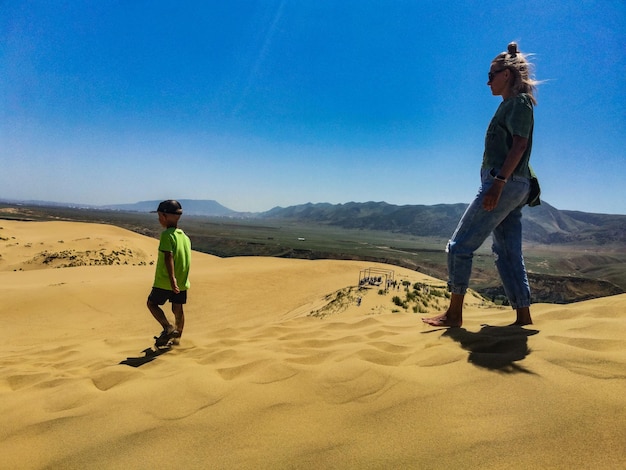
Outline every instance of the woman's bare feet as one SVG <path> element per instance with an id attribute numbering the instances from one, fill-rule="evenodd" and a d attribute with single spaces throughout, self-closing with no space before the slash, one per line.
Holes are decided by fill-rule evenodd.
<path id="1" fill-rule="evenodd" d="M 529 307 L 524 307 L 516 310 L 517 317 L 515 322 L 510 326 L 522 326 L 534 324 L 531 317 Z"/>
<path id="2" fill-rule="evenodd" d="M 460 327 L 462 324 L 462 314 L 464 298 L 464 295 L 456 294 L 452 293 L 450 304 L 445 314 L 427 318 L 422 318 L 422 321 L 428 325 L 440 327 Z"/>
<path id="3" fill-rule="evenodd" d="M 462 319 L 453 317 L 447 314 L 429 318 L 422 318 L 423 322 L 431 326 L 442 327 L 460 327 L 462 324 Z"/>

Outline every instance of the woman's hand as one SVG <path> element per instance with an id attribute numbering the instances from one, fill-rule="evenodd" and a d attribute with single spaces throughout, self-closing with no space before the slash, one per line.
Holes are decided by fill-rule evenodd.
<path id="1" fill-rule="evenodd" d="M 491 187 L 487 191 L 483 199 L 483 208 L 487 211 L 491 211 L 496 208 L 500 198 L 505 183 L 503 181 L 495 179 Z"/>
<path id="2" fill-rule="evenodd" d="M 487 211 L 491 211 L 496 208 L 502 191 L 507 178 L 511 175 L 519 163 L 528 145 L 528 139 L 517 135 L 513 135 L 512 146 L 502 166 L 499 170 L 499 175 L 503 176 L 504 180 L 498 179 L 494 179 L 493 184 L 489 190 L 487 191 L 483 200 L 483 208 Z"/>

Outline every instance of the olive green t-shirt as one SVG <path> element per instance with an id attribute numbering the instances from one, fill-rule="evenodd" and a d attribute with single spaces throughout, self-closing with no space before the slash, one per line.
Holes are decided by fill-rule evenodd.
<path id="1" fill-rule="evenodd" d="M 189 278 L 189 273 L 191 254 L 191 242 L 187 235 L 180 228 L 169 228 L 161 233 L 159 246 L 159 250 L 154 282 L 153 287 L 169 290 L 172 290 L 165 262 L 164 252 L 172 252 L 174 260 L 174 272 L 178 287 L 182 291 L 189 289 L 190 285 Z"/>
<path id="2" fill-rule="evenodd" d="M 526 94 L 520 94 L 502 101 L 491 121 L 486 134 L 482 168 L 491 168 L 500 169 L 504 162 L 512 146 L 513 136 L 517 135 L 528 139 L 528 145 L 520 161 L 513 174 L 530 178 L 529 162 L 532 146 L 533 127 L 534 123 L 532 99 Z"/>

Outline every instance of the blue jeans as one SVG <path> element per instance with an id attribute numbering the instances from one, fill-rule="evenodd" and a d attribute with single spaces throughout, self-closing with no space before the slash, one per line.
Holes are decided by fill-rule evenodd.
<path id="1" fill-rule="evenodd" d="M 483 197 L 494 182 L 493 174 L 497 174 L 497 170 L 483 169 L 481 173 L 481 187 L 476 197 L 466 210 L 446 248 L 448 255 L 448 288 L 452 293 L 464 295 L 468 287 L 474 253 L 492 233 L 493 249 L 496 259 L 495 263 L 502 281 L 505 292 L 513 309 L 530 306 L 530 290 L 522 253 L 522 238 L 521 211 L 527 200 L 529 192 L 529 179 L 513 175 L 504 186 L 497 207 L 491 212 L 482 209 Z"/>

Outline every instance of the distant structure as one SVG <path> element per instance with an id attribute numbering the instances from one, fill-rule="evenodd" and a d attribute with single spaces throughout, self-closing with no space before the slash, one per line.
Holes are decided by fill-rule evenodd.
<path id="1" fill-rule="evenodd" d="M 367 268 L 359 271 L 359 280 L 358 287 L 371 286 L 381 287 L 386 291 L 396 285 L 395 276 L 394 271 L 380 268 Z"/>

